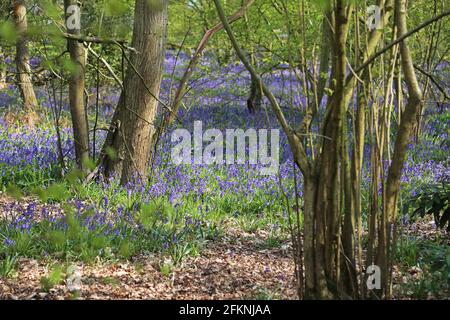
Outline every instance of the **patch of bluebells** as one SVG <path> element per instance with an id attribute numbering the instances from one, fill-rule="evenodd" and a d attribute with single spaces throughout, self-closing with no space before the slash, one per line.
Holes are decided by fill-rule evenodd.
<path id="1" fill-rule="evenodd" d="M 241 64 L 231 64 L 224 68 L 219 67 L 212 57 L 206 56 L 191 82 L 189 91 L 184 102 L 187 107 L 180 110 L 178 116 L 182 123 L 175 123 L 162 138 L 157 150 L 155 170 L 151 182 L 147 185 L 132 183 L 126 186 L 128 197 L 139 194 L 144 203 L 159 197 L 164 197 L 174 206 L 182 206 L 186 200 L 205 201 L 206 197 L 245 199 L 248 203 L 264 196 L 263 205 L 269 207 L 282 199 L 280 191 L 278 177 L 259 175 L 260 165 L 229 165 L 225 166 L 189 165 L 174 166 L 170 163 L 171 147 L 170 134 L 172 129 L 183 128 L 193 131 L 193 122 L 199 120 L 203 122 L 203 129 L 216 128 L 221 130 L 237 128 L 244 129 L 279 128 L 278 121 L 268 107 L 267 116 L 263 109 L 257 116 L 249 115 L 246 104 L 250 82 L 250 77 Z M 38 128 L 32 131 L 21 131 L 7 127 L 6 123 L 0 121 L 0 170 L 1 178 L 27 168 L 44 171 L 58 163 L 56 134 L 51 130 Z M 449 132 L 444 122 L 435 119 L 426 123 L 423 135 L 436 137 L 433 139 L 424 139 L 417 145 L 413 147 L 403 172 L 402 181 L 406 184 L 412 184 L 420 179 L 433 182 L 450 180 L 449 161 L 428 157 L 433 150 L 448 152 L 448 143 L 444 147 L 441 142 L 449 139 Z M 291 122 L 296 123 L 300 122 L 299 112 L 291 112 L 290 104 L 304 106 L 306 102 L 296 77 L 288 69 L 265 75 L 265 81 L 271 88 L 288 115 Z M 293 176 L 294 165 L 286 136 L 281 133 L 280 140 L 280 172 L 284 190 L 289 197 L 294 196 Z M 105 197 L 101 208 L 92 208 L 96 213 L 82 222 L 91 230 L 101 225 L 107 233 L 122 234 L 123 230 L 117 230 L 107 213 L 110 198 Z M 176 80 L 181 76 L 188 57 L 182 53 L 176 67 L 174 55 L 169 53 L 166 59 L 166 73 L 162 85 L 162 99 L 167 102 L 170 96 L 169 91 L 172 84 L 172 70 Z M 114 94 L 102 95 L 100 116 L 106 122 L 111 119 L 114 107 L 118 100 L 118 90 Z M 70 128 L 62 128 L 63 152 L 67 160 L 73 160 L 73 143 Z M 117 217 L 126 219 L 127 223 L 134 223 L 131 211 L 137 211 L 137 207 L 128 208 L 118 207 L 116 213 Z M 29 213 L 24 212 L 23 217 L 15 221 L 16 227 L 29 231 L 30 225 Z M 96 151 L 100 150 L 105 137 L 105 131 L 99 131 L 96 138 Z M 363 186 L 367 187 L 370 180 L 370 168 L 367 162 L 363 174 Z M 116 188 L 113 182 L 100 177 L 98 182 L 105 189 Z M 60 219 L 56 219 L 47 213 L 42 212 L 43 219 L 52 219 L 51 223 L 60 223 Z M 42 94 L 40 98 L 44 106 L 50 107 L 51 103 L 46 95 Z M 0 106 L 9 103 L 12 95 L 5 97 L 0 95 Z M 302 196 L 301 174 L 297 171 L 299 196 Z M 87 209 L 79 201 L 76 214 L 80 215 Z M 366 145 L 365 160 L 370 159 L 370 148 Z M 186 220 L 186 225 L 196 225 L 202 222 Z M 317 133 L 319 129 L 313 126 Z"/>

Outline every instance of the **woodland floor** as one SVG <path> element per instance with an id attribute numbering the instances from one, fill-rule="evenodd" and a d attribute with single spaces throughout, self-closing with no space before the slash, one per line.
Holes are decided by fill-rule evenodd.
<path id="1" fill-rule="evenodd" d="M 226 236 L 220 240 L 208 243 L 203 249 L 200 256 L 186 258 L 181 265 L 173 269 L 171 275 L 163 275 L 159 270 L 163 258 L 155 254 L 136 256 L 131 261 L 117 262 L 99 261 L 93 264 L 76 264 L 82 275 L 82 286 L 77 299 L 265 299 L 296 299 L 292 257 L 287 245 L 279 249 L 263 249 L 264 234 L 250 234 L 230 229 Z M 40 280 L 49 274 L 49 268 L 56 262 L 52 260 L 39 260 L 20 258 L 18 270 L 13 278 L 0 278 L 0 299 L 45 299 L 50 300 L 69 299 L 73 296 L 65 284 L 57 285 L 47 292 L 43 292 Z"/>
<path id="2" fill-rule="evenodd" d="M 246 233 L 241 230 L 230 228 L 225 236 L 218 240 L 208 242 L 198 257 L 188 257 L 167 276 L 159 270 L 165 259 L 157 254 L 139 255 L 128 261 L 115 262 L 107 261 L 98 261 L 92 264 L 75 263 L 81 273 L 82 286 L 76 297 L 70 292 L 65 284 L 56 285 L 47 292 L 42 289 L 41 278 L 48 276 L 51 266 L 58 262 L 52 259 L 36 259 L 20 258 L 18 269 L 14 277 L 8 278 L 0 278 L 0 299 L 56 300 L 67 299 L 235 299 L 297 299 L 292 258 L 292 253 L 287 243 L 276 249 L 264 249 L 264 241 L 267 236 L 264 232 Z M 433 226 L 433 221 L 423 220 L 404 230 L 404 234 L 432 240 L 437 236 L 442 237 L 442 233 Z M 394 285 L 411 281 L 420 276 L 421 270 L 415 267 L 403 272 L 394 267 Z M 0 200 L 0 218 L 4 213 L 5 199 Z M 403 294 L 392 297 L 396 299 L 412 299 L 407 295 Z M 427 298 L 434 299 L 433 295 Z"/>
<path id="3" fill-rule="evenodd" d="M 287 299 L 295 299 L 295 292 L 292 274 L 292 265 L 290 257 L 278 250 L 270 250 L 258 251 L 253 248 L 245 248 L 242 243 L 234 245 L 219 243 L 214 243 L 202 252 L 201 257 L 187 259 L 181 267 L 176 268 L 171 276 L 164 276 L 158 270 L 158 257 L 140 257 L 129 263 L 82 265 L 82 279 L 83 285 L 79 297 L 83 299 L 248 299 L 257 298 L 269 292 L 277 294 L 276 298 Z M 49 293 L 42 292 L 40 281 L 41 277 L 48 275 L 48 263 L 23 258 L 20 262 L 20 267 L 16 278 L 0 280 L 0 299 L 66 299 L 71 298 L 71 294 L 65 285 L 58 285 L 51 289 Z"/>

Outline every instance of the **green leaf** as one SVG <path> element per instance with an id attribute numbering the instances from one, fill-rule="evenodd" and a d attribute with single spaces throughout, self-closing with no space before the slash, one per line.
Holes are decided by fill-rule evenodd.
<path id="1" fill-rule="evenodd" d="M 325 11 L 330 9 L 332 4 L 332 1 L 330 0 L 312 0 L 314 1 L 309 1 L 319 9 L 322 11 Z"/>
<path id="2" fill-rule="evenodd" d="M 67 200 L 70 196 L 66 186 L 60 183 L 56 183 L 48 187 L 47 192 L 47 196 L 52 199 L 56 201 L 60 201 Z"/>
<path id="3" fill-rule="evenodd" d="M 48 292 L 56 285 L 60 284 L 63 280 L 63 267 L 60 265 L 55 265 L 50 273 L 48 277 L 42 277 L 40 283 L 41 281 L 41 286 L 43 290 L 43 291 Z"/>
<path id="4" fill-rule="evenodd" d="M 105 4 L 105 14 L 108 16 L 118 16 L 123 14 L 127 12 L 128 8 L 128 6 L 126 2 L 122 0 L 107 0 Z"/>
<path id="5" fill-rule="evenodd" d="M 10 21 L 7 21 L 0 24 L 0 38 L 11 44 L 15 42 L 17 38 L 17 34 L 16 30 L 14 26 Z"/>
<path id="6" fill-rule="evenodd" d="M 68 72 L 72 75 L 76 75 L 78 72 L 78 67 L 76 63 L 74 62 L 69 58 L 65 58 L 62 60 L 63 68 L 64 70 Z"/>
<path id="7" fill-rule="evenodd" d="M 54 1 L 48 0 L 40 0 L 39 3 L 40 9 L 41 7 L 45 14 L 45 15 L 54 20 L 59 20 L 61 16 L 60 15 L 60 10 L 59 10 L 57 5 L 52 2 Z"/>

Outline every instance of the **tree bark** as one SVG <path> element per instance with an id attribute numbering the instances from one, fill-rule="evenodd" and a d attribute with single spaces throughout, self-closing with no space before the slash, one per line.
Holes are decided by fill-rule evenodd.
<path id="1" fill-rule="evenodd" d="M 37 109 L 38 104 L 33 87 L 31 79 L 31 72 L 28 42 L 26 35 L 28 29 L 26 4 L 24 0 L 14 0 L 13 5 L 13 10 L 14 18 L 17 34 L 18 34 L 16 42 L 16 56 L 17 78 L 19 90 L 23 101 L 23 108 L 28 111 Z"/>
<path id="2" fill-rule="evenodd" d="M 68 50 L 70 54 L 71 61 L 74 67 L 71 71 L 69 82 L 69 100 L 73 131 L 75 146 L 75 150 L 76 162 L 81 169 L 85 170 L 89 159 L 89 131 L 84 97 L 85 83 L 85 50 L 82 43 L 76 40 L 72 40 L 68 39 Z M 78 5 L 76 0 L 64 0 L 64 6 L 66 15 L 67 23 L 69 22 L 68 18 L 76 14 L 68 8 L 71 8 Z M 67 33 L 75 35 L 81 35 L 81 30 L 71 25 L 67 27 Z"/>
<path id="3" fill-rule="evenodd" d="M 6 74 L 7 68 L 6 63 L 4 63 L 0 65 L 0 90 L 2 90 L 7 86 L 6 79 Z M 0 47 L 0 61 L 5 61 L 6 57 L 4 50 L 4 48 Z"/>
<path id="4" fill-rule="evenodd" d="M 419 85 L 415 72 L 411 53 L 408 45 L 408 41 L 404 40 L 400 45 L 400 52 L 405 81 L 407 85 L 409 95 L 405 109 L 402 115 L 402 119 L 396 139 L 392 161 L 389 168 L 386 186 L 386 192 L 383 213 L 383 217 L 387 222 L 383 227 L 385 228 L 384 233 L 388 235 L 391 231 L 390 229 L 396 219 L 398 197 L 400 189 L 400 179 L 406 158 L 408 147 L 414 132 L 414 127 L 417 122 L 417 117 L 422 101 L 422 91 Z M 388 289 L 387 286 L 389 263 L 390 263 L 388 253 L 391 244 L 387 242 L 386 238 L 380 240 L 378 262 L 382 272 L 382 278 L 385 285 L 385 293 Z M 395 21 L 398 31 L 398 36 L 400 37 L 407 33 L 407 28 L 406 15 L 407 9 L 406 0 L 395 0 Z"/>
<path id="5" fill-rule="evenodd" d="M 123 89 L 113 119 L 113 128 L 108 135 L 103 150 L 104 155 L 108 147 L 112 148 L 118 156 L 113 158 L 106 156 L 103 162 L 103 168 L 106 176 L 120 176 L 123 185 L 136 179 L 143 181 L 146 177 L 152 148 L 152 138 L 155 133 L 154 123 L 157 113 L 158 100 L 155 98 L 159 96 L 161 80 L 162 80 L 167 28 L 167 0 L 156 0 L 152 1 L 136 0 L 135 7 L 135 14 L 132 46 L 138 52 L 132 54 L 130 61 L 133 66 L 128 66 Z"/>
<path id="6" fill-rule="evenodd" d="M 262 95 L 261 88 L 259 87 L 257 79 L 253 77 L 251 77 L 251 82 L 249 99 L 248 97 L 247 101 L 247 105 L 249 112 L 249 113 L 253 114 L 257 112 L 261 109 L 262 101 Z"/>

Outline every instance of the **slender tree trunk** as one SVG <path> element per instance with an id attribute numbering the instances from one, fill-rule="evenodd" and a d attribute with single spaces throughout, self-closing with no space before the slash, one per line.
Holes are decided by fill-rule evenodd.
<path id="1" fill-rule="evenodd" d="M 316 218 L 316 274 L 321 264 L 325 270 L 325 275 L 328 285 L 328 291 L 332 289 L 336 290 L 338 285 L 339 266 L 336 260 L 340 249 L 339 245 L 340 213 L 339 195 L 341 191 L 339 185 L 340 170 L 344 170 L 341 155 L 342 145 L 345 141 L 343 137 L 346 105 L 344 103 L 344 96 L 346 68 L 346 43 L 348 32 L 351 9 L 342 1 L 337 1 L 334 12 L 335 16 L 335 31 L 332 57 L 333 63 L 332 77 L 334 83 L 333 94 L 330 98 L 327 109 L 328 113 L 324 124 L 323 135 L 329 138 L 324 139 L 320 156 L 318 160 L 318 181 L 315 208 Z M 325 298 L 330 297 L 329 293 L 322 297 L 319 292 L 318 298 Z"/>
<path id="2" fill-rule="evenodd" d="M 253 77 L 251 77 L 250 95 L 247 101 L 247 106 L 250 113 L 255 113 L 259 111 L 257 110 L 260 110 L 262 103 L 262 94 L 261 89 L 258 84 L 258 80 Z"/>
<path id="3" fill-rule="evenodd" d="M 318 112 L 324 96 L 326 84 L 327 84 L 329 67 L 331 49 L 330 47 L 332 39 L 332 35 L 331 24 L 333 20 L 329 11 L 327 11 L 323 19 L 322 24 L 322 38 L 320 58 L 319 73 L 319 78 L 317 86 L 317 101 L 315 101 L 315 107 L 314 113 Z"/>
<path id="4" fill-rule="evenodd" d="M 105 176 L 121 176 L 121 184 L 126 184 L 136 178 L 142 180 L 146 179 L 152 146 L 152 138 L 155 133 L 154 123 L 157 113 L 158 100 L 154 98 L 159 96 L 161 80 L 162 80 L 167 28 L 167 0 L 155 0 L 151 1 L 141 0 L 136 0 L 135 7 L 135 14 L 132 46 L 137 52 L 132 54 L 130 61 L 132 65 L 128 66 L 123 90 L 113 118 L 113 126 L 115 130 L 109 133 L 103 149 L 105 155 L 107 146 L 113 148 L 118 156 L 113 158 L 105 157 L 103 163 Z"/>
<path id="5" fill-rule="evenodd" d="M 247 100 L 247 107 L 250 113 L 255 113 L 261 108 L 262 100 L 262 94 L 261 89 L 258 82 L 258 79 L 250 75 L 251 77 L 250 92 L 249 96 Z M 255 66 L 258 67 L 258 62 L 256 58 L 256 51 L 253 45 L 248 53 L 250 62 Z M 251 38 L 251 34 L 249 26 L 247 14 L 244 14 L 244 18 L 246 30 L 246 36 L 248 43 L 252 43 Z M 242 1 L 241 6 L 245 5 L 244 1 Z"/>
<path id="6" fill-rule="evenodd" d="M 400 51 L 403 70 L 409 94 L 405 110 L 402 115 L 402 120 L 398 132 L 393 155 L 393 158 L 389 168 L 387 177 L 385 199 L 383 213 L 384 219 L 389 222 L 384 227 L 388 229 L 384 232 L 388 234 L 392 231 L 390 228 L 396 220 L 397 205 L 400 188 L 400 180 L 407 153 L 408 147 L 414 132 L 414 127 L 417 122 L 417 117 L 422 101 L 422 92 L 417 79 L 415 72 L 410 50 L 408 45 L 408 41 L 404 40 L 400 45 Z M 407 28 L 406 15 L 407 9 L 406 0 L 395 0 L 395 12 L 396 10 L 395 22 L 398 29 L 398 36 L 400 37 L 407 33 Z M 385 291 L 387 291 L 388 273 L 390 262 L 388 258 L 390 243 L 382 243 L 380 247 L 379 262 L 382 273 L 382 278 L 385 285 Z"/>
<path id="7" fill-rule="evenodd" d="M 0 90 L 4 89 L 7 85 L 6 80 L 6 74 L 7 68 L 6 63 L 2 63 L 0 66 Z M 6 57 L 4 50 L 4 48 L 0 47 L 0 61 L 5 61 Z"/>
<path id="8" fill-rule="evenodd" d="M 354 141 L 352 153 L 351 169 L 352 207 L 354 211 L 355 222 L 357 229 L 356 239 L 357 247 L 357 259 L 359 267 L 358 270 L 361 275 L 363 266 L 362 233 L 363 226 L 362 228 L 361 199 L 361 178 L 364 154 L 365 138 L 367 99 L 367 90 L 366 85 L 357 85 L 356 114 L 353 115 L 353 131 Z M 361 41 L 360 28 L 358 24 L 359 14 L 355 14 L 355 64 L 358 65 L 361 63 L 361 50 L 360 52 Z M 364 291 L 363 281 L 360 280 L 359 297 L 363 299 Z M 368 84 L 369 82 L 369 73 L 367 68 L 363 75 L 364 82 Z M 356 282 L 358 277 L 353 275 Z M 355 248 L 349 248 L 346 250 L 352 250 Z"/>
<path id="9" fill-rule="evenodd" d="M 305 176 L 304 174 L 304 189 L 303 193 L 304 209 L 304 257 L 305 279 L 305 299 L 311 299 L 315 298 L 316 284 L 316 279 L 315 272 L 310 272 L 315 269 L 315 262 L 314 249 L 315 245 L 314 236 L 315 223 L 314 218 L 314 205 L 316 194 L 315 185 L 317 181 L 313 177 Z"/>
<path id="10" fill-rule="evenodd" d="M 80 168 L 85 169 L 89 158 L 89 131 L 84 97 L 85 83 L 85 50 L 82 43 L 75 40 L 68 40 L 68 49 L 73 67 L 69 81 L 69 99 L 71 116 L 72 120 L 75 148 L 76 161 Z M 81 10 L 78 5 L 76 0 L 64 0 L 64 5 L 67 21 L 67 32 L 70 34 L 81 35 L 80 25 L 77 25 L 72 19 L 81 19 L 81 14 L 75 10 Z"/>
<path id="11" fill-rule="evenodd" d="M 14 0 L 13 5 L 13 11 L 15 24 L 18 36 L 16 43 L 16 55 L 17 77 L 18 84 L 21 96 L 23 100 L 23 105 L 25 110 L 34 110 L 37 108 L 38 104 L 33 87 L 31 79 L 31 70 L 29 58 L 28 41 L 26 35 L 28 25 L 26 12 L 27 14 L 26 4 L 24 0 Z"/>

